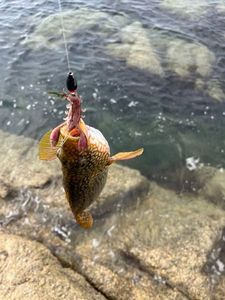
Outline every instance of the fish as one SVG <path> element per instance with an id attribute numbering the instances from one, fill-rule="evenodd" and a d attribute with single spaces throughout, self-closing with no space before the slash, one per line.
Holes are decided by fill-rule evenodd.
<path id="1" fill-rule="evenodd" d="M 92 215 L 88 209 L 91 204 L 97 200 L 106 183 L 109 166 L 118 161 L 131 159 L 140 156 L 143 152 L 143 148 L 138 149 L 130 152 L 120 152 L 111 156 L 109 144 L 101 132 L 97 129 L 86 124 L 81 116 L 81 102 L 76 90 L 68 91 L 66 98 L 70 103 L 66 121 L 59 125 L 55 128 L 46 132 L 39 142 L 39 159 L 44 160 L 52 160 L 58 158 L 61 163 L 62 170 L 63 184 L 66 198 L 68 201 L 72 212 L 77 223 L 84 229 L 90 229 L 93 225 L 93 219 Z"/>

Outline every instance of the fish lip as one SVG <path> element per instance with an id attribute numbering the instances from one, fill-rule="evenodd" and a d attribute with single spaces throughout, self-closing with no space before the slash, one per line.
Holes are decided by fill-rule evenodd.
<path id="1" fill-rule="evenodd" d="M 69 133 L 71 132 L 68 132 L 67 125 L 64 125 L 64 126 L 60 128 L 60 134 L 61 134 L 63 138 L 67 137 L 67 139 L 74 141 L 79 141 L 80 137 L 81 136 L 73 136 Z"/>

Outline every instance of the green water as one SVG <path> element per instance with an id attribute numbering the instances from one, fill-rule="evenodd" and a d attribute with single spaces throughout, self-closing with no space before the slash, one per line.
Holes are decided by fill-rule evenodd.
<path id="1" fill-rule="evenodd" d="M 225 60 L 225 6 L 223 1 L 212 1 L 200 0 L 197 5 L 191 1 L 113 1 L 103 0 L 99 1 L 81 1 L 75 4 L 68 1 L 62 1 L 63 16 L 71 66 L 77 77 L 79 90 L 83 100 L 83 105 L 86 109 L 85 116 L 87 123 L 101 130 L 110 143 L 112 153 L 131 150 L 141 147 L 146 148 L 143 157 L 127 163 L 149 177 L 165 182 L 172 180 L 171 175 L 175 170 L 185 167 L 187 158 L 197 159 L 202 164 L 224 168 L 224 162 L 225 88 L 224 84 Z M 49 90 L 62 91 L 65 86 L 67 67 L 57 1 L 34 1 L 30 3 L 18 1 L 8 2 L 3 0 L 0 5 L 3 12 L 0 17 L 2 29 L 0 33 L 0 61 L 1 65 L 0 100 L 0 123 L 3 130 L 39 139 L 45 131 L 59 124 L 64 116 L 65 102 L 48 95 Z"/>

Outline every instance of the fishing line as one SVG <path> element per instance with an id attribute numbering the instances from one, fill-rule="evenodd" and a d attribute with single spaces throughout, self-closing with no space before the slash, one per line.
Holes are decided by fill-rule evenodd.
<path id="1" fill-rule="evenodd" d="M 60 18 L 62 30 L 62 32 L 64 43 L 66 57 L 68 68 L 69 73 L 71 72 L 69 56 L 68 47 L 66 37 L 64 23 L 63 14 L 62 9 L 61 0 L 58 0 L 58 5 L 60 14 Z M 69 131 L 62 141 L 59 147 L 60 148 L 62 148 L 65 143 L 69 137 Z"/>
<path id="2" fill-rule="evenodd" d="M 66 56 L 68 68 L 69 73 L 71 71 L 69 57 L 68 48 L 66 38 L 65 32 L 64 21 L 63 17 L 62 12 L 61 0 L 58 0 L 59 11 L 60 13 L 60 18 L 62 30 L 62 32 L 64 43 Z"/>

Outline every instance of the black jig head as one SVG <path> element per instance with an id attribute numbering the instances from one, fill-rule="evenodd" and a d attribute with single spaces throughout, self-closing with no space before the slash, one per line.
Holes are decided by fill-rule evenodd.
<path id="1" fill-rule="evenodd" d="M 74 77 L 73 73 L 71 72 L 69 72 L 67 78 L 67 82 L 66 80 L 67 89 L 70 90 L 68 91 L 72 93 L 73 91 L 74 93 L 77 88 L 77 82 L 75 78 Z"/>

